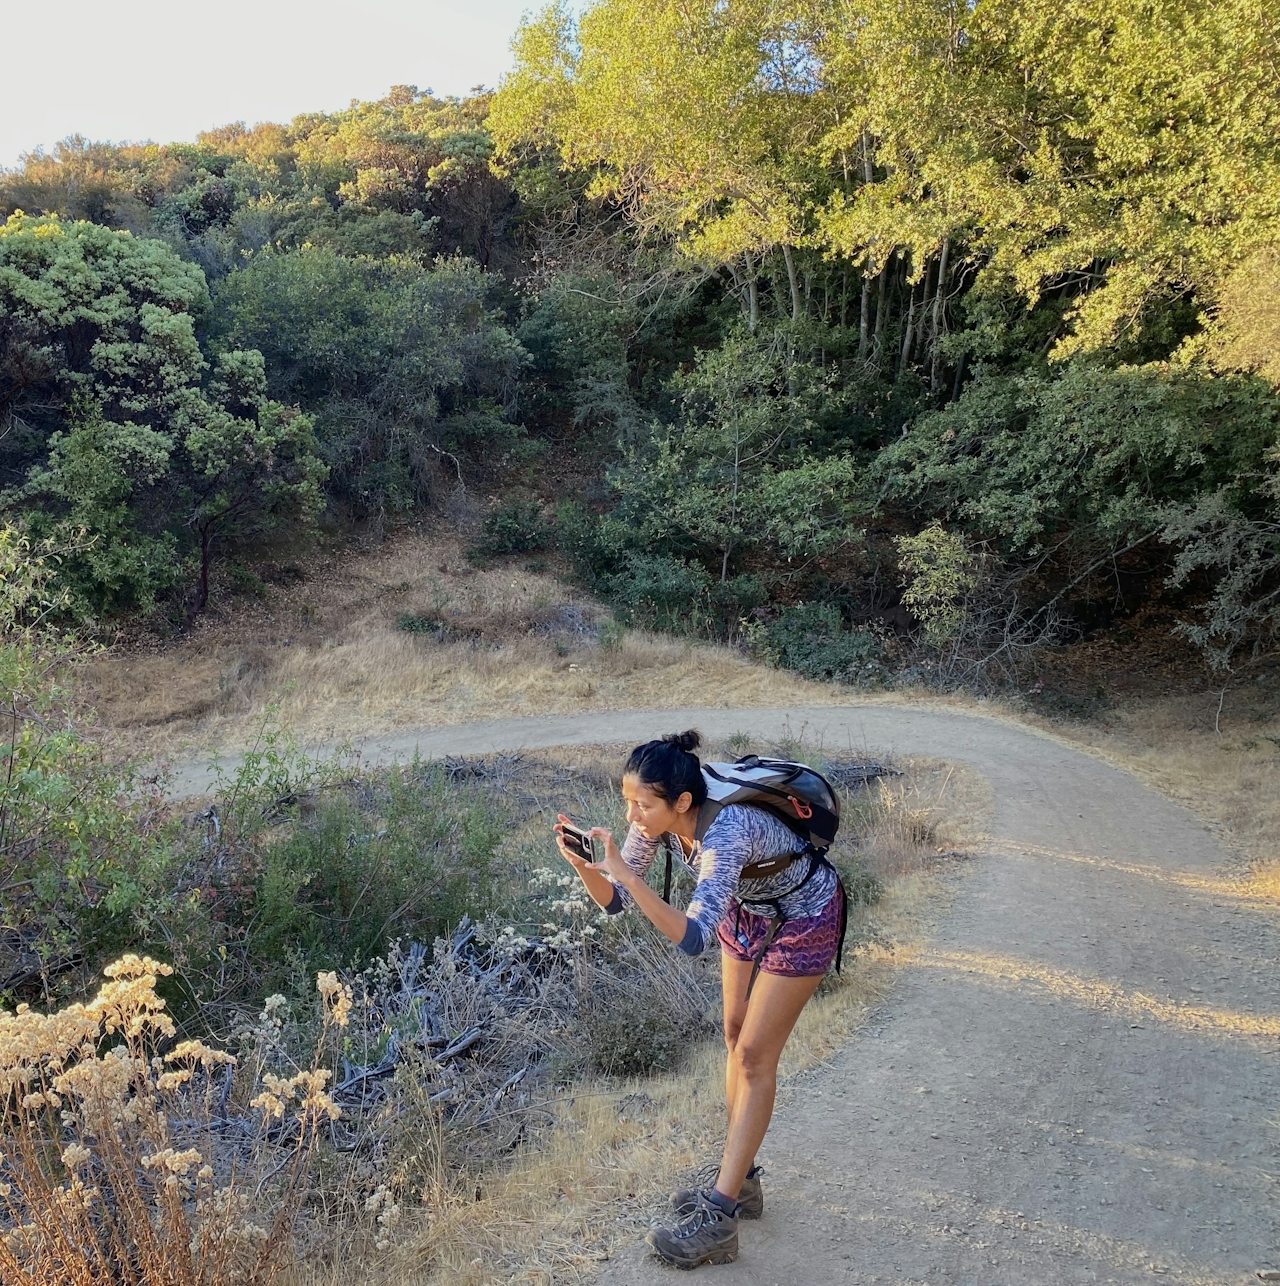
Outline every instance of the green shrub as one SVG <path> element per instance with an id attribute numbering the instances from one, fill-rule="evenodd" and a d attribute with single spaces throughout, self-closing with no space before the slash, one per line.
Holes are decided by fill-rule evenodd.
<path id="1" fill-rule="evenodd" d="M 592 1069 L 606 1075 L 622 1077 L 636 1077 L 675 1069 L 687 1044 L 686 1035 L 673 1018 L 655 1006 L 638 1010 L 625 1008 L 599 1009 L 587 1015 L 584 1024 L 588 1047 L 588 1060 Z"/>
<path id="2" fill-rule="evenodd" d="M 178 833 L 154 784 L 142 781 L 131 765 L 111 763 L 104 755 L 99 740 L 84 735 L 76 719 L 71 672 L 84 641 L 48 628 L 48 618 L 64 612 L 69 594 L 55 589 L 54 569 L 62 551 L 47 545 L 33 545 L 10 528 L 0 528 L 0 699 L 5 709 L 5 732 L 0 757 L 0 999 L 43 999 L 72 990 L 120 950 L 158 941 L 162 921 L 183 942 L 179 922 L 188 911 L 177 892 L 173 870 Z"/>
<path id="3" fill-rule="evenodd" d="M 612 618 L 608 618 L 600 623 L 597 635 L 600 647 L 606 651 L 613 651 L 620 647 L 627 632 L 626 625 Z"/>
<path id="4" fill-rule="evenodd" d="M 860 866 L 842 872 L 849 907 L 870 907 L 876 905 L 882 898 L 884 889 L 882 881 L 873 873 Z"/>
<path id="5" fill-rule="evenodd" d="M 469 560 L 483 563 L 492 558 L 544 549 L 551 538 L 551 526 L 544 520 L 539 502 L 533 499 L 521 500 L 517 499 L 503 505 L 485 518 L 480 539 L 468 552 Z"/>
<path id="6" fill-rule="evenodd" d="M 557 506 L 555 518 L 556 546 L 567 556 L 590 583 L 597 584 L 603 577 L 619 572 L 625 565 L 628 554 L 634 552 L 637 543 L 634 530 L 626 523 L 613 515 L 598 515 L 579 502 L 565 500 Z"/>
<path id="7" fill-rule="evenodd" d="M 447 633 L 447 625 L 441 617 L 432 613 L 418 614 L 406 612 L 399 614 L 396 619 L 397 628 L 411 634 L 431 636 L 439 641 L 444 639 Z"/>
<path id="8" fill-rule="evenodd" d="M 708 615 L 706 597 L 712 583 L 709 574 L 700 565 L 664 555 L 632 553 L 625 558 L 625 570 L 601 578 L 601 590 L 625 620 L 647 627 L 681 630 L 693 627 Z"/>
<path id="9" fill-rule="evenodd" d="M 374 785 L 323 795 L 310 817 L 298 820 L 289 833 L 264 847 L 250 897 L 239 909 L 248 957 L 254 968 L 276 976 L 304 961 L 309 970 L 339 961 L 362 964 L 384 953 L 397 937 L 430 943 L 466 914 L 482 914 L 490 901 L 498 845 L 506 830 L 500 812 L 465 788 L 449 782 L 443 771 L 408 767 L 391 771 Z"/>
<path id="10" fill-rule="evenodd" d="M 772 620 L 755 624 L 748 629 L 748 643 L 752 650 L 773 665 L 794 670 L 812 679 L 835 679 L 845 682 L 867 682 L 879 679 L 884 675 L 883 651 L 879 641 L 870 632 L 849 630 L 844 626 L 839 609 L 835 605 L 814 603 L 784 609 Z"/>

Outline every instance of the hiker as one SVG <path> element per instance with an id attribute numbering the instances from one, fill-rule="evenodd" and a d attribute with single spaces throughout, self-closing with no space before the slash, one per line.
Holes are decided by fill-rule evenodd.
<path id="1" fill-rule="evenodd" d="M 826 807 L 769 787 L 749 792 L 755 803 L 708 801 L 708 785 L 735 781 L 727 765 L 702 766 L 695 752 L 702 741 L 695 730 L 644 743 L 633 750 L 623 770 L 622 789 L 629 829 L 621 850 L 606 827 L 591 828 L 587 860 L 572 822 L 561 814 L 555 828 L 560 851 L 578 873 L 590 897 L 612 915 L 633 903 L 680 951 L 696 956 L 718 938 L 721 951 L 726 1067 L 727 1134 L 722 1158 L 707 1186 L 673 1192 L 674 1225 L 652 1230 L 646 1239 L 657 1256 L 681 1268 L 732 1262 L 738 1255 L 738 1218 L 759 1219 L 764 1209 L 760 1173 L 754 1161 L 772 1115 L 779 1057 L 800 1013 L 837 956 L 844 932 L 845 894 L 837 874 L 821 849 L 801 836 L 806 823 L 788 824 L 781 818 L 793 809 L 799 819 L 825 813 L 829 843 L 838 820 L 838 802 L 823 778 L 801 765 L 782 765 L 823 788 Z M 664 844 L 698 879 L 686 912 L 676 909 L 647 884 L 644 877 Z M 773 765 L 750 757 L 738 764 Z"/>

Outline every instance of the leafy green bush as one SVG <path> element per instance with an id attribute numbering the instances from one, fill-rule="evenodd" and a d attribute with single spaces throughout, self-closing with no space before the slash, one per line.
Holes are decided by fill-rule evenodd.
<path id="1" fill-rule="evenodd" d="M 899 557 L 899 565 L 904 578 L 903 603 L 923 625 L 926 637 L 934 645 L 946 644 L 962 627 L 965 619 L 965 598 L 977 585 L 978 577 L 974 558 L 962 537 L 934 522 L 915 536 L 900 536 L 894 541 Z"/>
<path id="2" fill-rule="evenodd" d="M 863 867 L 859 866 L 851 869 L 844 869 L 842 875 L 849 907 L 870 907 L 875 905 L 881 900 L 884 890 L 883 882 L 874 874 Z"/>
<path id="3" fill-rule="evenodd" d="M 88 223 L 15 215 L 0 225 L 0 423 L 8 426 L 0 440 L 0 473 L 17 482 L 0 499 L 34 533 L 63 548 L 58 571 L 81 614 L 153 609 L 163 593 L 189 583 L 193 613 L 204 607 L 215 549 L 251 544 L 281 527 L 308 530 L 319 508 L 326 470 L 314 453 L 311 419 L 267 398 L 264 360 L 258 351 L 223 351 L 210 366 L 195 331 L 209 304 L 204 275 L 162 243 Z"/>
<path id="4" fill-rule="evenodd" d="M 436 613 L 417 613 L 403 612 L 396 617 L 396 625 L 398 629 L 411 634 L 429 636 L 440 642 L 447 636 L 447 623 Z"/>
<path id="5" fill-rule="evenodd" d="M 504 820 L 494 808 L 447 779 L 445 772 L 413 766 L 390 771 L 373 786 L 321 795 L 312 813 L 262 848 L 251 892 L 235 910 L 233 926 L 242 933 L 248 961 L 266 976 L 266 985 L 280 984 L 304 962 L 308 970 L 337 961 L 364 963 L 385 952 L 396 937 L 430 943 L 466 914 L 482 914 L 490 899 L 498 846 L 505 832 Z"/>
<path id="6" fill-rule="evenodd" d="M 627 441 L 635 434 L 642 417 L 628 386 L 629 375 L 626 333 L 636 322 L 631 310 L 623 300 L 626 291 L 610 273 L 559 276 L 548 285 L 521 322 L 515 334 L 530 356 L 530 369 L 521 392 L 521 402 L 535 423 L 602 429 Z"/>
<path id="7" fill-rule="evenodd" d="M 54 590 L 55 549 L 34 547 L 11 529 L 0 529 L 0 700 L 5 708 L 6 740 L 0 747 L 0 964 L 0 997 L 33 999 L 71 990 L 118 950 L 162 937 L 162 924 L 174 932 L 186 914 L 174 880 L 178 834 L 155 787 L 140 780 L 131 767 L 109 763 L 98 742 L 85 736 L 75 721 L 70 669 L 82 646 L 76 638 L 52 631 L 47 622 L 65 609 L 67 592 Z"/>
<path id="8" fill-rule="evenodd" d="M 489 309 L 487 299 L 492 283 L 473 263 L 449 259 L 430 267 L 405 258 L 348 258 L 327 249 L 311 247 L 285 253 L 263 252 L 221 281 L 214 297 L 214 332 L 227 346 L 252 346 L 265 354 L 271 395 L 314 414 L 319 450 L 331 468 L 331 490 L 364 514 L 410 510 L 426 493 L 431 472 L 440 461 L 451 472 L 460 469 L 457 453 L 516 449 L 524 432 L 506 416 L 508 393 L 525 357 L 519 344 Z"/>
<path id="9" fill-rule="evenodd" d="M 626 523 L 613 515 L 598 515 L 579 502 L 568 500 L 557 505 L 555 520 L 556 546 L 572 561 L 584 578 L 594 585 L 603 577 L 620 572 L 625 565 L 628 552 L 634 552 L 637 546 L 634 533 Z"/>
<path id="10" fill-rule="evenodd" d="M 670 1015 L 655 1006 L 647 1005 L 640 1008 L 597 1007 L 585 1017 L 584 1026 L 590 1066 L 602 1074 L 621 1077 L 636 1077 L 674 1069 L 679 1063 L 687 1044 L 687 1037 Z"/>
<path id="11" fill-rule="evenodd" d="M 977 379 L 956 402 L 920 418 L 904 437 L 881 452 L 875 467 L 888 495 L 931 515 L 943 514 L 977 536 L 998 539 L 1008 549 L 1037 552 L 1061 532 L 1081 543 L 1099 542 L 1115 550 L 1160 529 L 1165 505 L 1182 504 L 1223 487 L 1246 488 L 1280 431 L 1280 402 L 1262 379 L 1210 376 L 1205 370 L 1155 363 L 1110 370 L 1083 364 L 1069 366 L 1059 375 L 1038 374 Z"/>
<path id="12" fill-rule="evenodd" d="M 701 565 L 669 556 L 632 552 L 625 557 L 623 572 L 601 577 L 601 587 L 605 596 L 626 620 L 642 626 L 680 631 L 696 628 L 699 620 L 707 617 L 706 597 L 711 585 L 711 576 Z"/>
<path id="13" fill-rule="evenodd" d="M 748 645 L 758 655 L 772 664 L 797 671 L 812 679 L 835 679 L 850 683 L 875 681 L 884 675 L 883 649 L 873 634 L 845 629 L 838 607 L 830 604 L 812 603 L 783 609 L 774 619 L 753 624 L 747 632 Z"/>
<path id="14" fill-rule="evenodd" d="M 481 537 L 468 552 L 469 560 L 481 562 L 493 558 L 545 549 L 551 538 L 553 530 L 543 517 L 541 506 L 537 499 L 513 499 L 485 517 Z"/>

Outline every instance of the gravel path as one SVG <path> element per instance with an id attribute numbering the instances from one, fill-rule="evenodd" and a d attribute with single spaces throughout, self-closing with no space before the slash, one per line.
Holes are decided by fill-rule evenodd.
<path id="1" fill-rule="evenodd" d="M 738 1263 L 699 1271 L 719 1286 L 801 1286 L 830 1282 L 908 1286 L 1038 1286 L 1165 1281 L 1207 1286 L 1243 1286 L 1258 1268 L 1280 1268 L 1280 1221 L 1276 1187 L 1280 1027 L 1280 925 L 1274 906 L 1245 899 L 1226 876 L 1231 857 L 1196 819 L 1118 770 L 1028 731 L 978 717 L 869 705 L 807 710 L 687 710 L 505 721 L 422 732 L 365 746 L 372 760 L 604 741 L 630 741 L 692 725 L 715 737 L 738 731 L 772 738 L 787 726 L 831 751 L 871 749 L 965 761 L 987 777 L 997 798 L 991 836 L 929 948 L 904 970 L 892 994 L 827 1069 L 809 1081 L 776 1118 L 765 1146 L 767 1213 L 762 1223 L 743 1225 Z M 671 1272 L 635 1248 L 606 1266 L 600 1286 L 672 1282 Z M 175 787 L 198 791 L 202 778 L 175 773 Z"/>

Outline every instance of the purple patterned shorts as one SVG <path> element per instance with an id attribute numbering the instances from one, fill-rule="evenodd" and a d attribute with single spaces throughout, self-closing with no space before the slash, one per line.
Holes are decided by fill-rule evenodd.
<path id="1" fill-rule="evenodd" d="M 786 920 L 769 946 L 760 964 L 760 971 L 784 977 L 810 977 L 825 974 L 835 960 L 839 946 L 843 892 L 838 886 L 824 909 L 816 916 Z M 731 899 L 725 916 L 719 926 L 718 935 L 723 951 L 736 960 L 749 963 L 755 960 L 773 922 L 769 917 L 744 910 L 735 899 Z"/>

